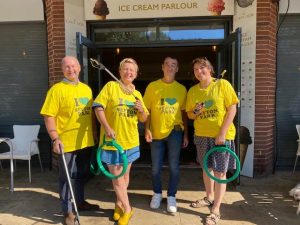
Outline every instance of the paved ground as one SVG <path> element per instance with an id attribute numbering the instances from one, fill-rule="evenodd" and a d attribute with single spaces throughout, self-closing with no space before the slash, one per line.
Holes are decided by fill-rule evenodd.
<path id="1" fill-rule="evenodd" d="M 248 225 L 252 224 L 267 225 L 300 225 L 300 216 L 296 215 L 298 203 L 288 196 L 288 192 L 296 183 L 300 181 L 300 171 L 291 176 L 291 172 L 279 172 L 266 178 L 255 179 L 243 177 L 241 179 L 241 185 L 236 188 L 231 185 L 229 185 L 221 210 L 222 218 L 219 225 Z M 59 201 L 57 193 L 57 176 L 55 171 L 40 172 L 38 168 L 34 168 L 32 176 L 32 184 L 28 183 L 27 167 L 18 168 L 15 177 L 15 192 L 11 193 L 9 190 L 9 170 L 6 168 L 0 172 L 0 225 L 22 225 L 61 224 L 62 216 L 60 212 Z M 159 210 L 150 210 L 149 203 L 152 194 L 150 178 L 150 169 L 133 168 L 131 182 L 129 190 L 131 202 L 135 210 L 135 213 L 129 225 L 198 225 L 202 224 L 205 217 L 209 212 L 208 208 L 195 209 L 188 207 L 191 201 L 204 196 L 203 187 L 200 174 L 199 169 L 182 169 L 180 187 L 177 195 L 178 207 L 178 213 L 170 214 L 166 212 L 166 200 L 165 198 Z M 111 184 L 109 180 L 102 176 L 96 176 L 88 182 L 86 194 L 88 201 L 99 204 L 101 208 L 100 212 L 88 212 L 80 213 L 81 224 L 86 225 L 117 225 L 111 220 L 114 204 L 114 193 L 111 188 Z M 164 171 L 164 180 L 167 181 L 167 171 Z"/>

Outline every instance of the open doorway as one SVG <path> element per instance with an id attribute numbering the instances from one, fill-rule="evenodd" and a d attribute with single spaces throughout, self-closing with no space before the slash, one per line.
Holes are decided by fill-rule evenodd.
<path id="1" fill-rule="evenodd" d="M 170 56 L 178 59 L 179 63 L 179 71 L 176 75 L 176 80 L 185 85 L 187 89 L 195 84 L 191 64 L 193 59 L 197 57 L 204 56 L 208 58 L 214 64 L 216 61 L 216 52 L 212 50 L 214 48 L 211 46 L 195 46 L 189 47 L 183 46 L 185 47 L 167 47 L 145 48 L 147 47 L 139 48 L 106 48 L 101 50 L 102 60 L 101 60 L 104 65 L 116 75 L 118 74 L 118 69 L 119 63 L 122 59 L 126 57 L 130 57 L 134 58 L 137 62 L 139 66 L 139 73 L 138 77 L 135 81 L 136 88 L 143 94 L 145 89 L 149 82 L 153 81 L 162 77 L 162 73 L 161 66 L 163 61 L 165 57 Z M 104 82 L 111 79 L 109 76 L 103 76 Z"/>
<path id="2" fill-rule="evenodd" d="M 216 67 L 216 48 L 212 46 L 183 46 L 179 47 L 173 46 L 171 47 L 156 47 L 122 48 L 104 48 L 99 50 L 101 56 L 101 61 L 112 73 L 118 77 L 118 68 L 121 60 L 126 57 L 131 57 L 135 59 L 139 66 L 139 74 L 134 83 L 136 87 L 143 95 L 146 88 L 149 83 L 162 77 L 161 65 L 165 57 L 170 56 L 178 59 L 179 63 L 179 71 L 176 75 L 176 80 L 182 84 L 188 89 L 196 83 L 193 73 L 192 66 L 192 60 L 197 57 L 206 56 Z M 196 165 L 196 149 L 193 143 L 193 121 L 189 121 L 189 135 L 190 139 L 187 149 L 182 149 L 180 161 L 182 165 Z M 143 123 L 139 125 L 140 133 L 140 141 L 141 157 L 136 163 L 142 165 L 150 165 L 151 161 L 150 149 L 150 145 L 144 141 Z M 104 84 L 113 79 L 105 72 L 101 74 L 101 83 Z M 93 90 L 93 92 L 99 92 L 99 90 Z"/>
<path id="3" fill-rule="evenodd" d="M 89 33 L 88 38 L 84 37 L 81 33 L 76 33 L 77 56 L 82 66 L 83 70 L 81 76 L 82 80 L 92 88 L 94 97 L 98 94 L 104 84 L 112 78 L 103 71 L 97 71 L 89 66 L 84 67 L 84 57 L 87 62 L 90 57 L 96 58 L 102 62 L 112 73 L 118 76 L 118 67 L 121 60 L 126 57 L 131 57 L 136 60 L 140 68 L 139 76 L 134 83 L 137 89 L 143 94 L 148 84 L 153 81 L 162 77 L 161 65 L 165 57 L 169 56 L 177 58 L 179 62 L 179 71 L 176 76 L 176 80 L 184 85 L 188 90 L 195 82 L 191 63 L 194 58 L 204 56 L 211 61 L 218 75 L 224 70 L 228 70 L 223 78 L 228 80 L 233 86 L 240 98 L 240 68 L 241 30 L 238 29 L 230 34 L 232 17 L 224 17 L 206 20 L 199 18 L 191 18 L 188 23 L 185 19 L 164 19 L 113 21 L 91 22 L 88 26 Z M 196 152 L 193 143 L 193 122 L 189 121 L 189 128 L 190 144 L 187 150 L 182 150 L 181 161 L 182 165 L 196 164 Z M 149 148 L 149 144 L 145 143 L 143 130 L 141 127 L 140 131 L 141 153 L 141 157 L 138 163 L 150 165 L 151 161 Z M 235 124 L 238 128 L 240 123 L 240 106 L 239 104 L 238 114 Z M 237 148 L 239 153 L 239 129 L 237 129 Z"/>

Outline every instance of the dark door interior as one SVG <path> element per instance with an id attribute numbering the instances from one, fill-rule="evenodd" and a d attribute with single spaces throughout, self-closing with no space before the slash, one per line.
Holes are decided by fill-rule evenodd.
<path id="1" fill-rule="evenodd" d="M 188 89 L 196 83 L 193 75 L 191 63 L 194 58 L 202 56 L 206 57 L 214 63 L 216 62 L 216 52 L 214 52 L 212 46 L 196 46 L 190 47 L 186 46 L 182 47 L 173 47 L 139 48 L 121 48 L 117 49 L 113 48 L 107 48 L 100 50 L 102 58 L 102 62 L 114 75 L 118 77 L 118 72 L 119 62 L 126 57 L 132 57 L 138 62 L 139 68 L 139 74 L 134 83 L 137 89 L 143 94 L 148 84 L 153 81 L 162 77 L 161 65 L 165 57 L 169 56 L 177 58 L 179 62 L 179 71 L 176 75 L 176 80 L 184 85 Z M 189 121 L 190 144 L 187 148 L 182 150 L 181 157 L 181 165 L 196 165 L 196 151 L 193 142 L 193 122 Z M 143 124 L 140 124 L 140 136 L 141 158 L 136 162 L 142 164 L 151 164 L 150 149 L 149 144 L 145 142 L 143 130 Z M 102 77 L 104 85 L 108 81 L 113 79 L 108 74 L 102 73 Z"/>
<path id="2" fill-rule="evenodd" d="M 144 47 L 106 48 L 100 48 L 96 49 L 88 39 L 83 39 L 83 45 L 89 48 L 89 57 L 94 57 L 102 60 L 100 62 L 118 78 L 118 72 L 119 62 L 126 57 L 132 57 L 138 62 L 139 68 L 139 74 L 134 83 L 137 89 L 143 94 L 148 84 L 153 81 L 162 77 L 161 65 L 165 57 L 169 56 L 177 58 L 179 62 L 179 71 L 176 75 L 176 80 L 184 85 L 188 89 L 196 83 L 194 79 L 191 62 L 194 58 L 204 56 L 207 58 L 216 66 L 216 48 L 212 46 L 185 46 L 179 47 L 175 46 L 161 47 Z M 99 93 L 103 85 L 113 79 L 104 71 L 99 71 L 89 66 L 88 71 L 88 78 L 86 81 L 90 86 L 95 94 Z M 187 148 L 182 150 L 181 159 L 181 165 L 196 165 L 196 151 L 193 142 L 193 121 L 189 121 L 189 132 L 190 136 L 189 145 Z M 138 164 L 151 164 L 150 149 L 149 144 L 145 142 L 143 130 L 143 124 L 139 124 L 140 134 L 140 141 L 141 157 L 137 162 Z M 83 56 L 78 53 L 79 58 Z"/>
<path id="3" fill-rule="evenodd" d="M 77 34 L 77 54 L 81 64 L 83 61 L 83 46 L 88 47 L 88 58 L 91 57 L 97 58 L 109 70 L 118 78 L 118 72 L 119 62 L 126 57 L 132 57 L 138 62 L 139 68 L 139 73 L 138 77 L 134 82 L 137 89 L 143 94 L 148 84 L 153 81 L 162 77 L 161 65 L 165 57 L 169 56 L 177 58 L 179 62 L 179 71 L 176 76 L 176 80 L 184 85 L 188 89 L 196 83 L 192 70 L 191 62 L 194 58 L 204 56 L 210 60 L 214 66 L 218 75 L 225 68 L 227 72 L 224 78 L 230 81 L 240 96 L 240 46 L 241 30 L 239 29 L 230 35 L 220 44 L 216 46 L 211 45 L 187 46 L 189 45 L 179 46 L 175 46 L 141 47 L 105 47 L 101 48 L 88 39 Z M 85 82 L 89 84 L 92 89 L 95 96 L 98 94 L 104 84 L 112 79 L 106 72 L 97 70 L 88 65 L 88 74 L 82 74 L 82 78 L 87 77 Z M 193 121 L 189 121 L 189 135 L 190 139 L 187 149 L 183 149 L 181 155 L 181 165 L 196 165 L 196 151 L 193 142 Z M 143 124 L 139 124 L 141 157 L 138 161 L 139 164 L 151 164 L 150 149 L 149 144 L 145 142 L 143 128 Z M 240 120 L 240 106 L 239 108 L 235 123 L 239 128 Z M 237 129 L 237 149 L 239 155 L 239 129 Z"/>

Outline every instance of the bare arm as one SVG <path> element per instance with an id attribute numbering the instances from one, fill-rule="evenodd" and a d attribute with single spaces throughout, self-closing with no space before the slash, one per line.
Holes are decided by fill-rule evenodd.
<path id="1" fill-rule="evenodd" d="M 92 129 L 93 137 L 96 145 L 96 142 L 97 144 L 99 140 L 98 139 L 99 137 L 97 128 L 97 124 L 96 124 L 97 122 L 96 117 L 94 112 L 92 110 L 91 116 L 92 114 Z"/>
<path id="2" fill-rule="evenodd" d="M 152 133 L 150 129 L 150 121 L 151 123 L 150 115 L 151 113 L 149 109 L 149 114 L 146 120 L 145 125 L 145 136 L 146 142 L 152 142 Z"/>
<path id="3" fill-rule="evenodd" d="M 225 143 L 226 134 L 231 123 L 232 123 L 237 111 L 237 104 L 233 104 L 227 108 L 227 112 L 219 133 L 216 138 L 215 143 L 217 145 L 221 145 Z"/>
<path id="4" fill-rule="evenodd" d="M 96 117 L 100 123 L 103 127 L 105 131 L 106 137 L 115 139 L 116 135 L 115 136 L 115 131 L 111 128 L 107 121 L 104 111 L 105 110 L 101 107 L 98 107 L 94 109 Z"/>
<path id="5" fill-rule="evenodd" d="M 197 116 L 197 115 L 192 112 L 193 111 L 187 111 L 189 112 L 185 112 L 187 113 L 187 117 L 192 120 L 195 120 Z"/>
<path id="6" fill-rule="evenodd" d="M 184 133 L 182 147 L 185 148 L 188 146 L 188 122 L 187 113 L 183 110 L 181 111 L 182 117 L 184 128 Z"/>
<path id="7" fill-rule="evenodd" d="M 63 148 L 63 144 L 59 138 L 58 131 L 57 133 L 56 126 L 56 122 L 55 117 L 45 116 L 44 115 L 44 120 L 46 127 L 48 133 L 51 139 L 53 144 L 53 148 L 52 151 L 58 154 L 62 154 L 60 152 L 59 146 L 60 144 Z"/>
<path id="8" fill-rule="evenodd" d="M 146 112 L 144 111 L 142 103 L 138 98 L 138 101 L 137 99 L 135 103 L 135 107 L 137 110 L 137 115 L 140 122 L 144 122 L 146 121 L 148 116 Z"/>

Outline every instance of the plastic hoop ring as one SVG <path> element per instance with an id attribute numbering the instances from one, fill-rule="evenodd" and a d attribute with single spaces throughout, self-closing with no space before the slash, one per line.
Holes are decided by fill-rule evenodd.
<path id="1" fill-rule="evenodd" d="M 91 167 L 92 171 L 96 175 L 100 174 L 100 172 L 101 171 L 104 175 L 110 179 L 116 179 L 122 176 L 126 173 L 128 165 L 128 161 L 127 156 L 125 152 L 122 147 L 118 144 L 116 142 L 114 139 L 110 141 L 106 141 L 104 136 L 103 143 L 97 148 L 96 158 L 99 168 L 96 172 L 93 167 Z M 121 156 L 123 163 L 123 168 L 120 174 L 116 175 L 113 174 L 106 170 L 101 160 L 102 150 L 103 146 L 111 146 L 115 147 Z M 100 171 L 98 170 L 100 169 Z"/>
<path id="2" fill-rule="evenodd" d="M 209 150 L 205 155 L 203 162 L 203 166 L 206 173 L 210 178 L 219 183 L 227 183 L 232 181 L 237 178 L 240 172 L 240 161 L 238 157 L 235 153 L 234 151 L 227 147 L 222 145 L 223 146 L 216 146 Z M 222 152 L 229 152 L 236 160 L 236 168 L 237 166 L 235 173 L 230 178 L 223 180 L 220 179 L 212 175 L 209 171 L 207 165 L 208 158 L 213 152 L 217 152 L 215 151 Z"/>

